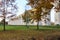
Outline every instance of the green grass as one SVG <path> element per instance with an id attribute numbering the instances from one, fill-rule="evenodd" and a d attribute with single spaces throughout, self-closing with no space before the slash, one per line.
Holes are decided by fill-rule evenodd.
<path id="1" fill-rule="evenodd" d="M 6 30 L 30 30 L 37 29 L 37 27 L 32 25 L 32 27 L 30 24 L 28 29 L 25 25 L 24 25 L 6 25 L 5 29 L 6 27 Z M 60 30 L 60 26 L 39 26 L 39 30 Z M 3 25 L 0 25 L 0 30 L 3 30 Z"/>

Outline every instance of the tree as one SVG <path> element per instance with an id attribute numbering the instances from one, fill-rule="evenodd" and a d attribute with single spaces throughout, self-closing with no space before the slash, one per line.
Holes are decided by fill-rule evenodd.
<path id="1" fill-rule="evenodd" d="M 4 32 L 5 30 L 5 23 L 6 19 L 10 18 L 16 15 L 15 12 L 16 14 L 17 8 L 17 7 L 15 3 L 16 0 L 1 0 L 0 3 L 0 13 L 2 16 L 1 15 L 0 18 L 2 17 L 2 18 L 4 21 L 3 25 L 4 23 Z M 8 16 L 9 15 L 11 16 Z"/>
<path id="2" fill-rule="evenodd" d="M 37 29 L 39 29 L 39 25 L 38 27 L 39 24 L 39 21 L 41 21 L 43 16 L 49 15 L 48 11 L 49 13 L 51 9 L 54 5 L 52 3 L 55 1 L 53 0 L 29 0 L 27 1 L 30 3 L 26 4 L 31 6 L 33 10 L 32 11 L 32 16 L 33 14 L 32 19 L 33 20 L 37 22 Z"/>
<path id="3" fill-rule="evenodd" d="M 25 23 L 26 21 L 26 27 L 29 28 L 28 23 L 29 23 L 31 19 L 30 20 L 31 16 L 29 11 L 31 10 L 26 10 L 22 16 L 22 17 L 24 21 Z"/>
<path id="4" fill-rule="evenodd" d="M 60 0 L 56 0 L 54 5 L 56 10 L 56 12 L 60 12 Z"/>

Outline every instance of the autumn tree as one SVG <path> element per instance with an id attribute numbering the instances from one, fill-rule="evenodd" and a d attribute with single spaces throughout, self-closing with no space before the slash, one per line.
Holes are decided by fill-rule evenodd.
<path id="1" fill-rule="evenodd" d="M 16 15 L 15 12 L 16 14 L 17 8 L 17 7 L 15 3 L 16 0 L 1 0 L 0 3 L 0 14 L 1 14 L 0 18 L 1 18 L 1 16 L 4 21 L 3 25 L 4 23 L 4 32 L 5 30 L 5 23 L 6 19 L 8 19 Z M 9 15 L 11 16 L 8 16 Z"/>
<path id="2" fill-rule="evenodd" d="M 32 16 L 33 14 L 32 19 L 33 20 L 37 22 L 37 29 L 39 29 L 39 25 L 38 27 L 39 23 L 39 21 L 41 21 L 43 16 L 49 15 L 49 13 L 51 9 L 54 5 L 51 3 L 54 3 L 54 0 L 28 0 L 29 3 L 27 4 L 31 6 L 33 10 L 32 11 Z"/>
<path id="3" fill-rule="evenodd" d="M 54 6 L 56 10 L 55 9 L 56 12 L 60 12 L 60 0 L 56 0 Z"/>

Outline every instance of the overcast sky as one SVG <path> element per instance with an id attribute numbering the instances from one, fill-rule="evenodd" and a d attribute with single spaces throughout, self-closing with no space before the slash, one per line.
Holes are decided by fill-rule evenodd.
<path id="1" fill-rule="evenodd" d="M 27 1 L 25 0 L 17 0 L 18 11 L 17 15 L 21 14 L 25 11 L 25 7 L 27 3 Z"/>

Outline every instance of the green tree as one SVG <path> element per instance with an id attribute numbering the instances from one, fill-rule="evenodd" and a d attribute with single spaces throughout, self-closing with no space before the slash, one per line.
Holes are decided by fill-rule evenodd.
<path id="1" fill-rule="evenodd" d="M 28 23 L 30 22 L 31 18 L 31 17 L 30 13 L 27 9 L 22 16 L 22 17 L 24 21 L 25 23 L 26 21 L 26 27 L 29 28 Z"/>

